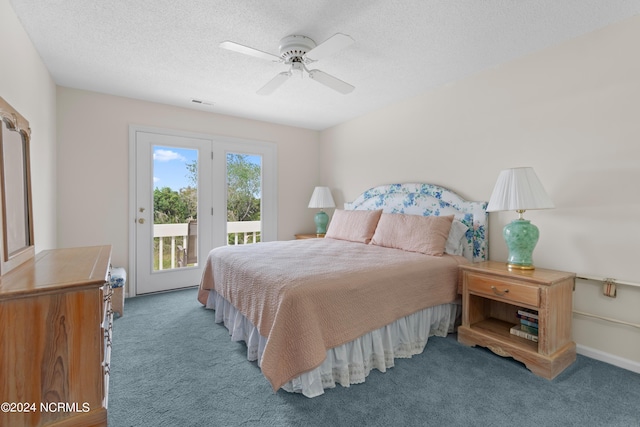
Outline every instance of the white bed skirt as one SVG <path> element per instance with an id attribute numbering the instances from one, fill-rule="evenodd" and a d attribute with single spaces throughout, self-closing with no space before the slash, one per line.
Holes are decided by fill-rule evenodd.
<path id="1" fill-rule="evenodd" d="M 337 383 L 345 387 L 354 384 L 363 383 L 371 370 L 375 368 L 382 372 L 394 366 L 394 358 L 409 358 L 423 351 L 429 336 L 444 336 L 453 331 L 460 312 L 460 304 L 445 304 L 425 309 L 400 319 L 386 326 L 368 333 L 355 340 L 327 351 L 327 356 L 322 365 L 297 377 L 281 387 L 286 391 L 300 393 L 310 398 L 323 394 L 325 388 L 334 388 Z M 215 323 L 224 323 L 233 341 L 244 341 L 247 346 L 247 358 L 251 361 L 257 361 L 259 366 L 267 338 L 261 336 L 256 328 L 230 303 L 213 290 L 209 293 L 206 308 L 215 310 Z"/>

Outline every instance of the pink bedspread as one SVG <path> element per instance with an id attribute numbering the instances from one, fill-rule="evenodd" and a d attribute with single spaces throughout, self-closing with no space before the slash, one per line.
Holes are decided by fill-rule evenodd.
<path id="1" fill-rule="evenodd" d="M 302 373 L 318 367 L 324 360 L 327 350 L 353 340 L 366 333 L 393 322 L 398 319 L 428 307 L 452 302 L 457 298 L 458 264 L 469 262 L 463 257 L 447 255 L 436 257 L 376 246 L 331 239 L 326 238 L 272 242 L 218 248 L 211 251 L 207 259 L 197 299 L 204 305 L 212 288 L 234 305 L 267 339 L 260 368 L 275 390 Z"/>

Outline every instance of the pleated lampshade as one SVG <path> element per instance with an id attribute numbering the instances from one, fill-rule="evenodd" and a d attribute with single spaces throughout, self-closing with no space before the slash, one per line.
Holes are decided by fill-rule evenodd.
<path id="1" fill-rule="evenodd" d="M 311 208 L 321 208 L 319 209 L 327 208 L 331 208 L 336 207 L 330 191 L 329 187 L 323 187 L 319 186 L 314 188 L 308 207 Z"/>
<path id="2" fill-rule="evenodd" d="M 512 211 L 542 209 L 549 209 L 555 207 L 552 201 L 545 191 L 534 170 L 530 167 L 520 167 L 501 171 L 499 175 L 492 194 L 488 204 L 487 211 L 491 212 L 496 211 Z"/>

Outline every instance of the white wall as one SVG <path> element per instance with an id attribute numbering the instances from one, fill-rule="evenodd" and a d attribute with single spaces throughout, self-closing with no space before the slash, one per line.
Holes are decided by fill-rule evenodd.
<path id="1" fill-rule="evenodd" d="M 318 132 L 147 102 L 73 89 L 58 87 L 57 97 L 58 117 L 58 225 L 59 247 L 65 247 L 112 244 L 112 264 L 128 267 L 128 229 L 133 220 L 128 205 L 129 125 L 140 125 L 199 133 L 273 142 L 277 144 L 278 156 L 278 239 L 292 239 L 296 233 L 314 230 L 313 212 L 307 208 L 308 200 L 319 178 L 318 153 Z"/>
<path id="2" fill-rule="evenodd" d="M 8 0 L 0 0 L 0 59 L 0 96 L 28 120 L 31 128 L 31 165 L 35 247 L 36 252 L 56 247 L 56 189 L 55 185 L 56 165 L 55 139 L 56 135 L 55 105 L 56 99 L 55 85 L 42 61 L 27 35 L 24 31 Z"/>
<path id="3" fill-rule="evenodd" d="M 640 283 L 638 240 L 640 236 L 640 59 L 637 42 L 640 38 L 640 16 L 489 70 L 472 77 L 366 115 L 322 132 L 320 142 L 322 183 L 332 188 L 337 204 L 350 201 L 369 187 L 396 182 L 431 182 L 450 188 L 470 200 L 488 200 L 500 169 L 519 166 L 533 166 L 557 209 L 527 212 L 524 216 L 540 227 L 541 237 L 533 257 L 536 266 Z M 640 364 L 640 330 L 574 315 L 574 339 L 578 344 L 616 355 Z M 578 281 L 574 299 L 574 308 L 640 324 L 640 288 L 619 286 L 617 299 L 604 298 L 597 283 Z M 505 261 L 508 252 L 500 233 L 504 225 L 516 217 L 516 213 L 492 213 L 490 217 L 490 258 Z"/>

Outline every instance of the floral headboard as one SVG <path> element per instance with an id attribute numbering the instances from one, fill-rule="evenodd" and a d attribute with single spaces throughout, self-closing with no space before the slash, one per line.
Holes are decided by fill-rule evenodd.
<path id="1" fill-rule="evenodd" d="M 364 192 L 354 201 L 350 203 L 345 203 L 345 210 L 372 210 L 381 209 L 386 213 L 399 213 L 428 216 L 452 215 L 468 227 L 466 235 L 467 243 L 462 254 L 471 261 L 476 262 L 488 260 L 488 223 L 487 202 L 473 202 L 464 200 L 458 195 L 450 190 L 431 184 L 407 183 L 405 184 L 394 184 L 375 187 Z"/>

